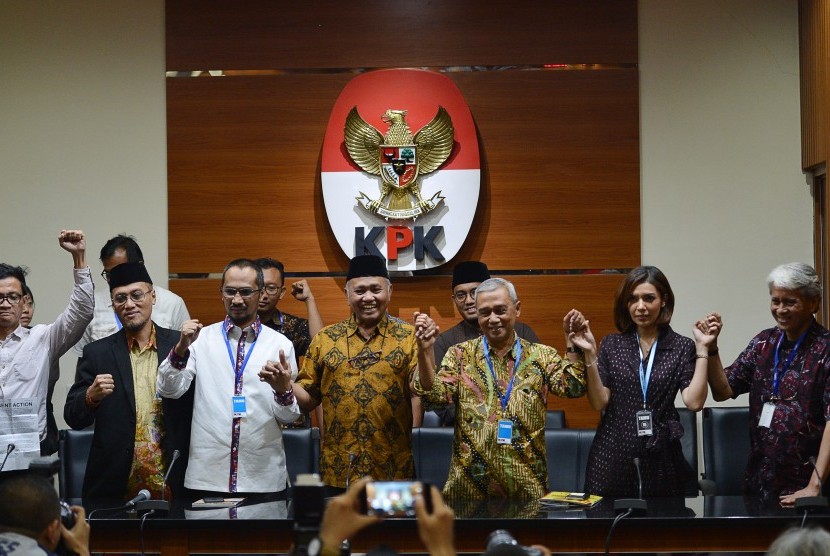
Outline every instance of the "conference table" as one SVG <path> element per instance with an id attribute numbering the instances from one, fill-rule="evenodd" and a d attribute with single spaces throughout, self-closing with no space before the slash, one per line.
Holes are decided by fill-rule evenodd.
<path id="1" fill-rule="evenodd" d="M 165 517 L 152 515 L 145 518 L 119 510 L 113 511 L 96 510 L 90 519 L 92 552 L 155 552 L 164 555 L 180 555 L 191 553 L 286 553 L 295 539 L 291 500 L 278 500 L 232 508 L 196 510 L 174 506 Z M 765 505 L 756 500 L 735 496 L 650 499 L 645 513 L 625 517 L 616 525 L 610 545 L 612 552 L 703 552 L 764 551 L 780 532 L 801 524 L 804 511 Z M 608 534 L 617 513 L 613 500 L 606 499 L 590 509 L 544 508 L 536 501 L 447 501 L 456 513 L 455 535 L 458 552 L 482 554 L 489 533 L 504 528 L 523 545 L 543 544 L 555 552 L 603 553 Z M 402 552 L 424 552 L 414 518 L 389 518 L 362 531 L 352 539 L 352 552 L 365 552 L 381 543 Z M 809 525 L 830 528 L 830 511 L 810 510 L 805 521 Z"/>

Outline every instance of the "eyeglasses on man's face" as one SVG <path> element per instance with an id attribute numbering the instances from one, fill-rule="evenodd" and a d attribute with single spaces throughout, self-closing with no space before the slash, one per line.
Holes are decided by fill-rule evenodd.
<path id="1" fill-rule="evenodd" d="M 270 295 L 274 295 L 280 292 L 284 289 L 284 286 L 278 286 L 274 284 L 267 284 L 264 288 L 265 291 Z"/>
<path id="2" fill-rule="evenodd" d="M 232 300 L 238 295 L 243 299 L 249 299 L 255 294 L 259 293 L 260 289 L 248 288 L 241 288 L 223 287 L 220 291 L 225 299 Z"/>
<path id="3" fill-rule="evenodd" d="M 134 290 L 128 294 L 126 293 L 121 293 L 116 295 L 112 298 L 113 306 L 118 307 L 123 306 L 128 300 L 132 300 L 134 303 L 138 303 L 142 302 L 145 298 L 153 289 L 145 291 L 141 290 Z"/>
<path id="4" fill-rule="evenodd" d="M 461 290 L 454 292 L 452 296 L 456 301 L 460 303 L 465 301 L 468 296 L 471 300 L 475 301 L 476 294 L 475 293 L 475 288 L 469 291 L 465 291 Z"/>
<path id="5" fill-rule="evenodd" d="M 0 295 L 0 304 L 6 301 L 12 306 L 15 306 L 19 304 L 23 298 L 23 295 L 16 293 L 11 293 L 4 295 Z"/>

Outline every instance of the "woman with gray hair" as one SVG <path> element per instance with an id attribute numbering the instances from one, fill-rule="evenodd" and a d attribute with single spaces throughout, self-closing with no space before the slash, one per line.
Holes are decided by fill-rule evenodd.
<path id="1" fill-rule="evenodd" d="M 719 356 L 717 342 L 723 323 L 719 313 L 712 313 L 696 323 L 695 334 L 708 349 L 708 379 L 715 401 L 721 401 L 748 392 L 750 419 L 750 452 L 745 476 L 744 493 L 790 506 L 799 498 L 819 495 L 824 479 L 830 470 L 830 427 L 826 427 L 830 412 L 830 331 L 816 322 L 813 315 L 820 308 L 821 290 L 818 276 L 811 266 L 801 263 L 788 263 L 774 268 L 768 277 L 771 313 L 776 325 L 757 334 L 732 365 L 724 369 Z M 816 472 L 809 461 L 815 457 Z"/>

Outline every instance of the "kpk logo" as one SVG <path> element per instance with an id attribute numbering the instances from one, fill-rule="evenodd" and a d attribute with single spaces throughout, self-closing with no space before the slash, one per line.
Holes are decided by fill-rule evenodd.
<path id="1" fill-rule="evenodd" d="M 339 245 L 349 257 L 367 253 L 385 257 L 390 270 L 411 270 L 431 268 L 450 260 L 460 249 L 472 224 L 480 187 L 479 149 L 472 116 L 456 85 L 443 74 L 422 70 L 401 69 L 370 72 L 356 77 L 344 88 L 332 111 L 323 147 L 321 179 L 327 216 Z"/>

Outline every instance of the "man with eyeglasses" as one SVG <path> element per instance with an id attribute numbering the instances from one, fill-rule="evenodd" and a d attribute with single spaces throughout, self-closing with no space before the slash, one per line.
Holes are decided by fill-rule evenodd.
<path id="1" fill-rule="evenodd" d="M 411 430 L 413 422 L 413 400 L 409 385 L 417 363 L 416 345 L 413 326 L 387 313 L 392 291 L 385 260 L 374 255 L 362 255 L 352 258 L 347 272 L 345 294 L 352 313 L 348 319 L 326 327 L 313 338 L 293 391 L 304 411 L 310 411 L 322 403 L 325 420 L 325 441 L 322 446 L 321 465 L 322 479 L 331 495 L 343 492 L 352 480 L 368 475 L 377 480 L 411 479 L 415 475 L 411 446 Z"/>
<path id="2" fill-rule="evenodd" d="M 121 330 L 85 346 L 78 368 L 76 383 L 70 388 L 64 408 L 64 417 L 68 425 L 78 430 L 95 425 L 94 436 L 82 488 L 83 499 L 130 499 L 143 489 L 148 489 L 154 498 L 177 498 L 182 494 L 184 471 L 187 465 L 193 397 L 192 389 L 179 399 L 162 399 L 156 392 L 158 366 L 179 340 L 180 333 L 157 325 L 151 318 L 157 296 L 150 275 L 143 264 L 127 262 L 113 267 L 109 275 L 110 302 L 122 326 Z M 177 449 L 181 456 L 174 465 L 163 492 L 163 480 Z"/>
<path id="3" fill-rule="evenodd" d="M 41 442 L 45 439 L 47 426 L 46 407 L 50 370 L 58 361 L 78 340 L 92 317 L 94 305 L 94 292 L 90 270 L 85 261 L 85 234 L 79 230 L 62 230 L 58 239 L 61 247 L 72 255 L 74 266 L 74 287 L 67 307 L 53 323 L 29 328 L 20 325 L 23 304 L 25 273 L 20 267 L 0 263 L 0 398 L 5 399 L 37 398 L 38 402 L 38 427 Z"/>
<path id="4" fill-rule="evenodd" d="M 264 280 L 264 288 L 259 298 L 258 313 L 261 323 L 285 335 L 293 343 L 298 369 L 300 364 L 300 357 L 304 357 L 312 337 L 318 333 L 323 325 L 312 291 L 306 280 L 300 280 L 291 284 L 291 293 L 294 298 L 306 305 L 308 320 L 279 310 L 276 306 L 286 293 L 284 266 L 282 262 L 271 258 L 259 258 L 254 261 L 262 269 Z M 291 427 L 309 427 L 311 421 L 306 413 Z M 318 424 L 322 424 L 322 409 L 318 407 L 315 411 Z"/>
<path id="5" fill-rule="evenodd" d="M 82 338 L 73 348 L 79 359 L 83 354 L 83 347 L 93 341 L 109 336 L 122 329 L 122 324 L 112 306 L 109 289 L 105 288 L 96 291 L 95 309 L 93 319 L 85 331 Z M 156 284 L 154 288 L 156 301 L 152 308 L 152 319 L 158 326 L 179 331 L 184 322 L 191 319 L 182 297 Z M 109 281 L 109 272 L 116 266 L 127 262 L 144 264 L 143 254 L 134 237 L 121 234 L 108 240 L 100 251 L 100 260 L 103 266 L 101 274 L 105 281 Z"/>
<path id="6" fill-rule="evenodd" d="M 286 337 L 262 325 L 257 310 L 264 283 L 262 270 L 251 259 L 235 259 L 224 269 L 220 292 L 227 315 L 223 321 L 205 327 L 197 320 L 189 320 L 183 325 L 180 340 L 159 367 L 157 386 L 163 397 L 177 398 L 184 394 L 195 379 L 195 394 L 190 449 L 190 459 L 185 478 L 185 485 L 194 497 L 235 495 L 241 497 L 256 496 L 258 500 L 283 496 L 288 479 L 280 423 L 292 423 L 301 415 L 290 382 L 297 372 L 293 345 Z"/>
<path id="7" fill-rule="evenodd" d="M 482 336 L 482 331 L 479 325 L 476 308 L 475 291 L 480 284 L 491 277 L 487 265 L 479 261 L 463 261 L 454 266 L 452 284 L 452 299 L 462 319 L 458 324 L 442 333 L 436 339 L 434 348 L 436 361 L 440 363 L 451 346 Z M 425 403 L 425 408 L 436 413 L 442 426 L 453 426 L 455 422 L 455 406 L 451 404 L 434 408 Z M 533 343 L 539 343 L 539 338 L 529 325 L 516 321 L 515 330 L 519 337 Z"/>

